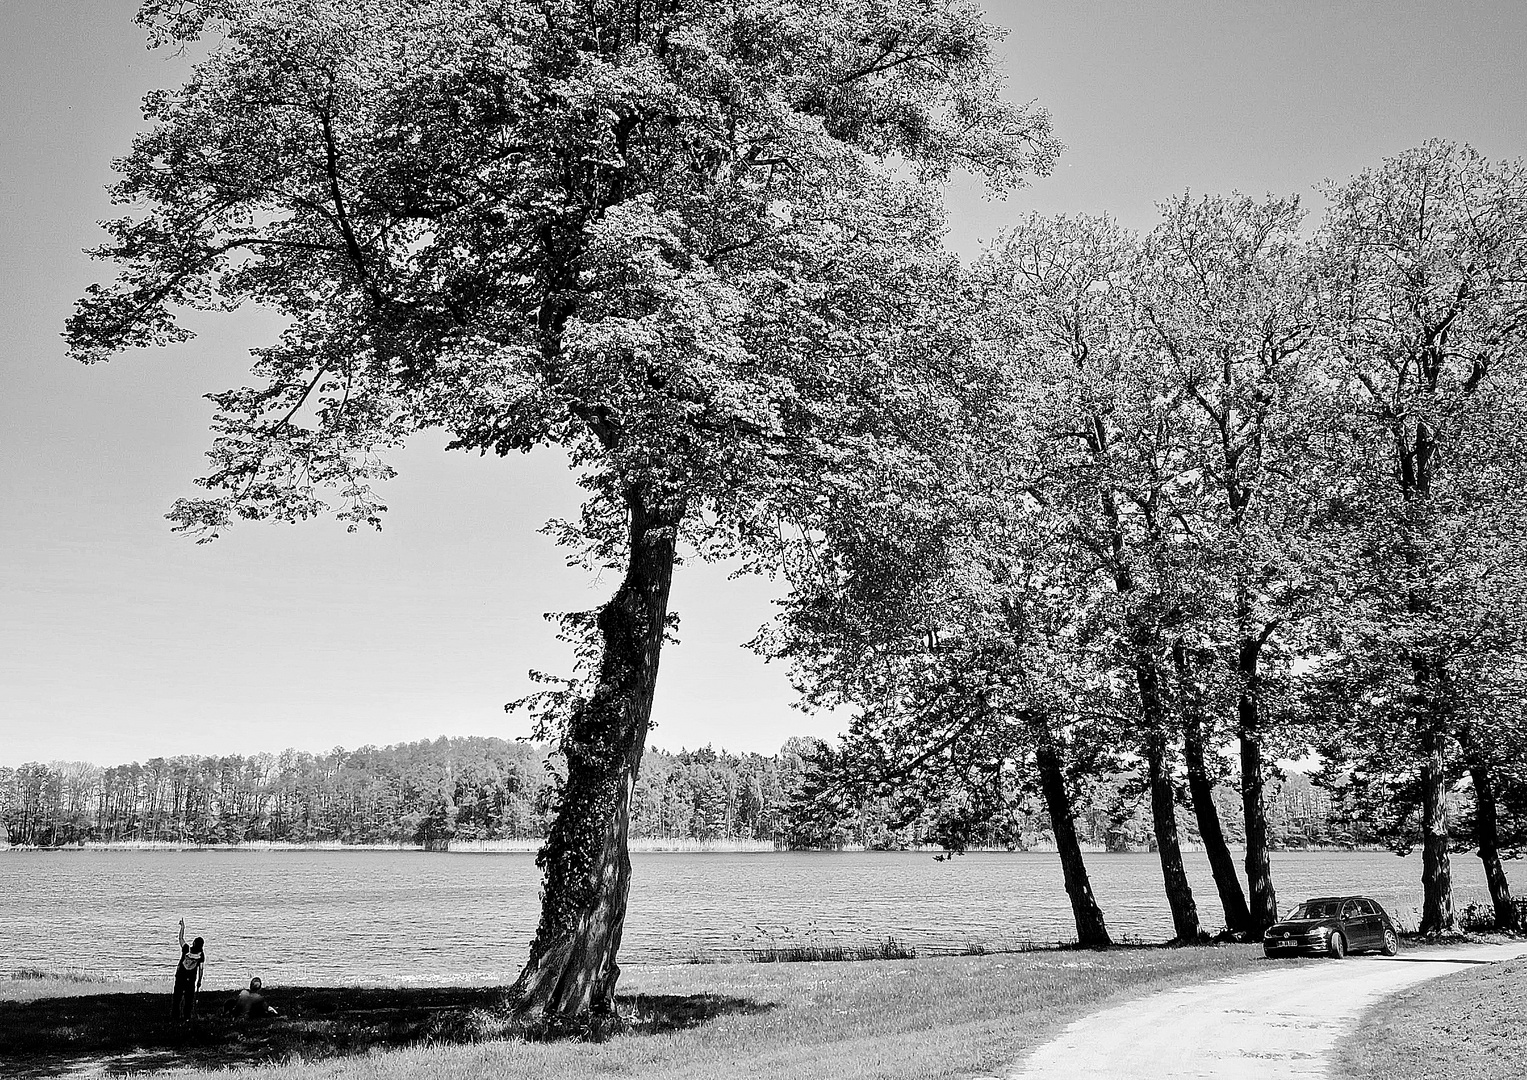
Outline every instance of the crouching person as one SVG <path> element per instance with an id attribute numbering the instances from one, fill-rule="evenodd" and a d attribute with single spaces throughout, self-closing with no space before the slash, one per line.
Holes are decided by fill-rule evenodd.
<path id="1" fill-rule="evenodd" d="M 262 980 L 257 977 L 251 979 L 249 988 L 240 991 L 233 1003 L 233 1008 L 239 1019 L 246 1020 L 252 1017 L 271 1016 L 280 1016 L 279 1011 L 270 1004 L 263 992 Z"/>

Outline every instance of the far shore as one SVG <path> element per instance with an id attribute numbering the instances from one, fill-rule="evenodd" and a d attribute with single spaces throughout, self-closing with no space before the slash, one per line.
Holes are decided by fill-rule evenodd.
<path id="1" fill-rule="evenodd" d="M 0 852 L 125 851 L 220 851 L 265 852 L 300 851 L 421 852 L 428 850 L 421 844 L 356 844 L 328 841 L 302 843 L 273 841 L 249 841 L 227 844 L 205 844 L 164 841 L 110 841 L 56 845 L 11 845 L 0 842 Z M 796 852 L 821 853 L 855 853 L 887 851 L 942 855 L 945 849 L 932 845 L 887 849 L 868 848 L 857 844 L 834 848 L 790 849 L 769 841 L 747 840 L 698 840 L 643 838 L 629 841 L 629 850 L 634 853 L 671 853 L 718 854 Z M 452 841 L 447 849 L 433 849 L 433 853 L 451 854 L 496 853 L 537 853 L 544 841 L 540 839 Z M 1273 853 L 1387 852 L 1385 846 L 1313 845 L 1276 848 Z M 966 854 L 1055 854 L 1055 845 L 1040 843 L 1021 848 L 991 847 L 970 847 Z M 1102 845 L 1084 844 L 1081 849 L 1087 854 L 1153 854 L 1153 849 L 1145 845 L 1110 851 Z M 1201 844 L 1183 843 L 1182 851 L 1196 853 L 1205 850 Z M 1231 852 L 1245 852 L 1242 846 L 1230 845 Z"/>

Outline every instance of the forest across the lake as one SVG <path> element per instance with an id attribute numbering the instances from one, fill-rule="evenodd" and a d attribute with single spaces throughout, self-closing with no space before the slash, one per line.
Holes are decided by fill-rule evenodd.
<path id="1" fill-rule="evenodd" d="M 11 845 L 51 847 L 106 843 L 232 844 L 251 843 L 447 846 L 451 843 L 544 839 L 554 812 L 561 760 L 547 745 L 487 737 L 458 737 L 312 754 L 296 750 L 248 755 L 162 757 L 107 767 L 81 762 L 30 763 L 0 770 L 0 823 Z M 758 841 L 793 850 L 856 847 L 889 850 L 932 845 L 1023 850 L 1055 843 L 1041 799 L 1015 783 L 1000 807 L 972 806 L 957 792 L 942 802 L 852 791 L 824 803 L 808 782 L 814 758 L 824 746 L 815 739 L 791 738 L 773 756 L 711 749 L 646 751 L 632 800 L 632 839 L 710 843 Z M 1269 816 L 1276 847 L 1373 846 L 1383 840 L 1342 797 L 1291 769 L 1269 786 Z M 1090 779 L 1076 807 L 1081 842 L 1113 851 L 1145 850 L 1152 840 L 1150 809 L 1138 776 L 1123 771 Z M 1238 843 L 1238 791 L 1232 781 L 1214 789 L 1230 839 Z M 1179 809 L 1180 826 L 1189 844 L 1198 840 L 1193 813 Z"/>

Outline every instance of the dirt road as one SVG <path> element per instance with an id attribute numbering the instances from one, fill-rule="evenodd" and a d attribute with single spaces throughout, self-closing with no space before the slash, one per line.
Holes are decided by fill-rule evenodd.
<path id="1" fill-rule="evenodd" d="M 1012 1080 L 1177 1080 L 1194 1077 L 1221 1080 L 1281 1080 L 1326 1076 L 1329 1056 L 1340 1038 L 1355 1028 L 1361 1011 L 1380 998 L 1408 986 L 1478 964 L 1527 955 L 1527 944 L 1416 951 L 1393 958 L 1362 956 L 1339 961 L 1268 961 L 1266 970 L 1191 987 L 1166 991 L 1098 1013 L 1071 1024 L 1059 1037 L 1039 1048 L 1010 1075 Z"/>

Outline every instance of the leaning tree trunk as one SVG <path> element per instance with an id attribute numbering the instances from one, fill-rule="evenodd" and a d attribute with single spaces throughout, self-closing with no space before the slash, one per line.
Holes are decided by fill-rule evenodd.
<path id="1" fill-rule="evenodd" d="M 1070 795 L 1067 789 L 1058 748 L 1053 745 L 1042 745 L 1036 755 L 1041 785 L 1062 865 L 1064 883 L 1072 906 L 1079 944 L 1085 947 L 1104 947 L 1112 944 L 1102 913 L 1093 896 L 1076 831 Z"/>
<path id="2" fill-rule="evenodd" d="M 1456 929 L 1456 919 L 1452 902 L 1444 747 L 1444 737 L 1434 728 L 1426 734 L 1424 744 L 1425 760 L 1421 773 L 1423 792 L 1422 848 L 1423 862 L 1423 905 L 1419 928 L 1420 933 L 1440 933 Z"/>
<path id="3" fill-rule="evenodd" d="M 1476 799 L 1475 830 L 1478 854 L 1483 864 L 1494 910 L 1496 930 L 1515 931 L 1521 928 L 1517 910 L 1513 902 L 1508 881 L 1504 872 L 1498 848 L 1498 817 L 1493 782 L 1488 765 L 1471 763 L 1470 771 Z"/>
<path id="4" fill-rule="evenodd" d="M 1241 936 L 1248 932 L 1250 916 L 1233 858 L 1228 847 L 1213 796 L 1214 785 L 1207 771 L 1199 694 L 1192 688 L 1193 672 L 1185 647 L 1179 643 L 1172 648 L 1181 698 L 1184 744 L 1184 759 L 1193 809 L 1225 916 L 1227 930 Z"/>
<path id="5" fill-rule="evenodd" d="M 639 492 L 629 490 L 630 538 L 627 573 L 615 596 L 598 611 L 596 623 L 604 647 L 593 694 L 576 708 L 560 741 L 567 768 L 556 817 L 536 861 L 544 870 L 541 919 L 526 964 L 510 993 L 517 1009 L 539 1010 L 548 1022 L 569 1027 L 616 1026 L 615 989 L 619 974 L 616 958 L 622 936 L 631 871 L 628 849 L 630 800 L 647 737 L 674 563 L 677 514 L 659 515 L 646 506 Z"/>
<path id="6" fill-rule="evenodd" d="M 1201 934 L 1195 902 L 1184 869 L 1176 823 L 1174 790 L 1167 766 L 1165 723 L 1156 668 L 1153 661 L 1146 660 L 1137 665 L 1136 674 L 1146 732 L 1144 748 L 1152 808 L 1153 825 L 1168 903 L 1171 911 L 1177 941 L 1196 942 Z"/>
<path id="7" fill-rule="evenodd" d="M 1278 920 L 1277 900 L 1271 874 L 1265 796 L 1259 696 L 1259 663 L 1262 641 L 1261 635 L 1251 635 L 1242 639 L 1237 650 L 1236 671 L 1239 686 L 1237 708 L 1240 751 L 1240 780 L 1246 843 L 1245 866 L 1250 898 L 1247 930 L 1253 938 L 1258 938 Z"/>

